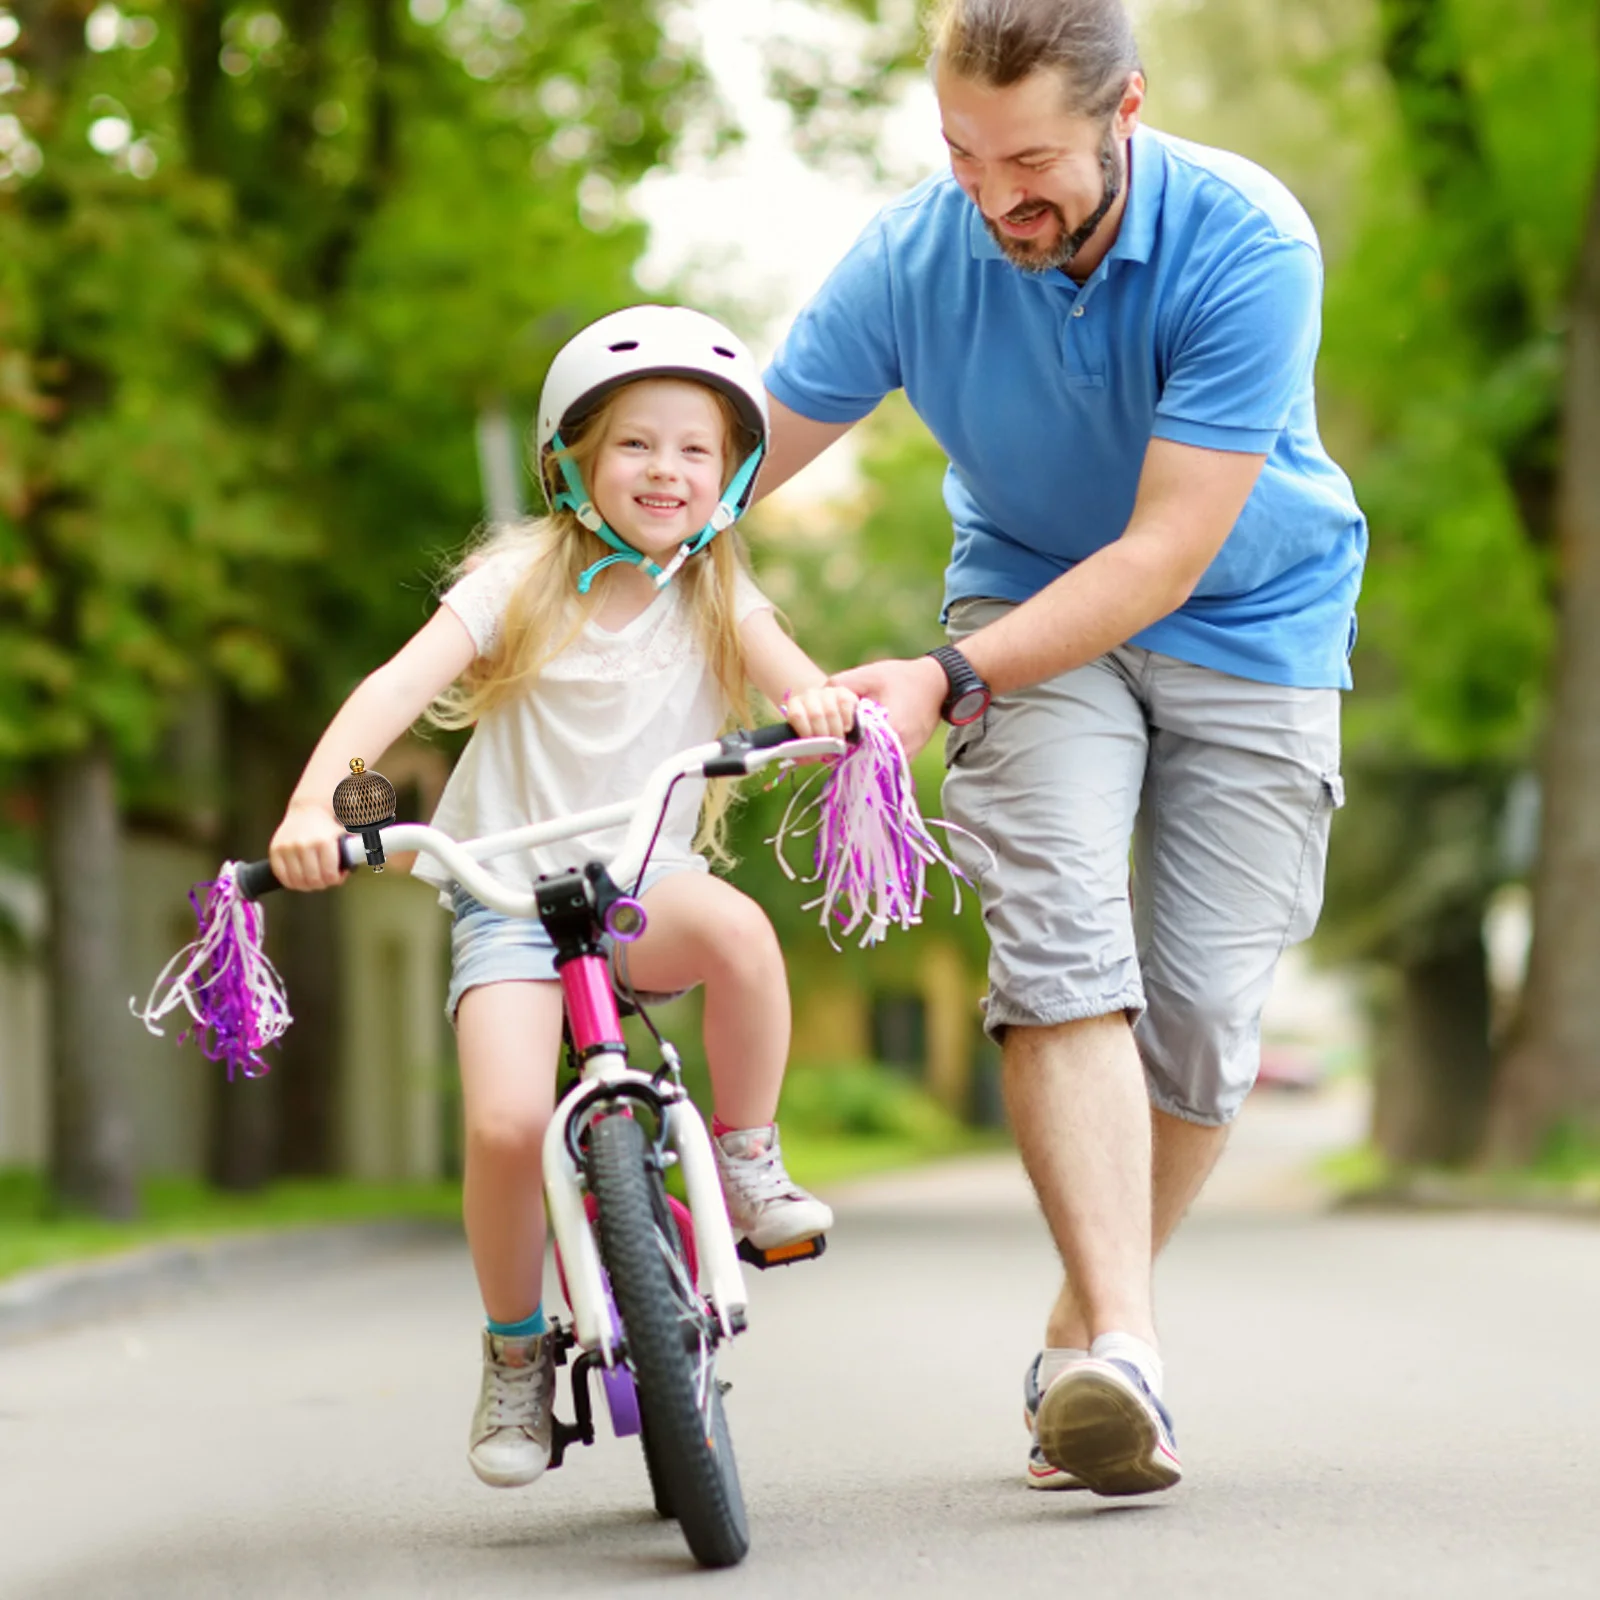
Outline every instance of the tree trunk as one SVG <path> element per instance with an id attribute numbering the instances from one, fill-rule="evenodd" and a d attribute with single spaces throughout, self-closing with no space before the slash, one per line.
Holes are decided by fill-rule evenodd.
<path id="1" fill-rule="evenodd" d="M 279 1164 L 279 1110 L 281 1099 L 281 1047 L 268 1051 L 269 1072 L 255 1078 L 214 1074 L 207 1162 L 207 1178 L 216 1188 L 236 1193 L 258 1190 L 277 1175 Z M 232 697 L 225 698 L 222 767 L 225 798 L 224 851 L 229 859 L 255 860 L 265 855 L 271 832 L 282 813 L 280 778 L 261 739 L 249 737 L 250 722 Z M 263 903 L 269 957 L 277 965 L 282 954 L 274 900 Z M 293 1013 L 295 996 L 291 988 L 288 999 Z"/>
<path id="2" fill-rule="evenodd" d="M 1373 1116 L 1373 1138 L 1386 1158 L 1399 1166 L 1457 1166 L 1469 1162 L 1479 1151 L 1488 1111 L 1492 1064 L 1489 1042 L 1490 996 L 1482 938 L 1470 937 L 1399 966 L 1392 1012 L 1381 1034 Z"/>
<path id="3" fill-rule="evenodd" d="M 337 890 L 323 893 L 285 896 L 283 906 L 274 905 L 284 936 L 277 958 L 290 997 L 296 1022 L 285 1037 L 278 1067 L 283 1118 L 281 1134 L 281 1171 L 290 1176 L 329 1176 L 335 1172 L 338 1152 L 337 1136 L 342 990 Z"/>
<path id="4" fill-rule="evenodd" d="M 277 1175 L 318 1176 L 334 1172 L 341 999 L 337 897 L 331 894 L 277 894 L 263 902 L 268 953 L 280 973 L 294 1021 L 280 1044 L 268 1056 L 270 1072 L 254 1080 L 217 1083 L 213 1105 L 209 1170 L 212 1182 L 225 1189 L 255 1189 Z M 224 767 L 228 793 L 227 853 L 242 860 L 262 858 L 316 734 L 282 727 L 260 709 L 230 698 L 224 714 Z"/>
<path id="5" fill-rule="evenodd" d="M 120 832 L 113 758 L 104 741 L 83 752 L 54 759 L 43 768 L 44 834 L 49 922 L 47 953 L 52 1097 L 50 1180 L 54 1203 L 118 1221 L 137 1213 L 135 1121 L 125 1053 L 129 1026 L 121 957 Z"/>
<path id="6" fill-rule="evenodd" d="M 1560 609 L 1552 693 L 1541 767 L 1543 802 L 1540 854 L 1534 882 L 1534 931 L 1523 1003 L 1499 1073 L 1488 1155 L 1496 1161 L 1522 1162 L 1537 1154 L 1547 1137 L 1564 1122 L 1591 1136 L 1600 1135 L 1600 451 L 1600 192 L 1597 177 L 1571 309 L 1558 518 Z"/>

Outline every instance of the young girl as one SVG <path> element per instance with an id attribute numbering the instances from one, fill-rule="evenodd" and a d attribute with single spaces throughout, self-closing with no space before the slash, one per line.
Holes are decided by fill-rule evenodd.
<path id="1" fill-rule="evenodd" d="M 310 891 L 342 880 L 331 794 L 355 755 L 372 767 L 424 711 L 441 727 L 476 725 L 433 821 L 455 838 L 500 831 L 632 796 L 659 760 L 748 718 L 748 682 L 773 699 L 800 733 L 841 736 L 853 720 L 855 695 L 838 687 L 789 639 L 743 567 L 733 537 L 716 538 L 743 512 L 767 438 L 766 399 L 754 358 L 726 327 L 689 309 L 642 306 L 609 315 L 578 334 L 553 361 L 540 400 L 536 445 L 552 513 L 497 533 L 470 560 L 429 623 L 348 698 L 314 751 L 270 846 L 273 868 L 284 886 Z M 487 1317 L 482 1388 L 470 1431 L 469 1464 L 486 1484 L 508 1487 L 531 1483 L 549 1463 L 554 1366 L 541 1301 L 545 1230 L 540 1152 L 553 1105 L 563 1012 L 550 941 L 537 920 L 507 918 L 468 897 L 425 857 L 416 871 L 448 892 L 454 912 L 449 1010 L 457 1032 L 465 1118 L 464 1220 Z M 714 789 L 696 839 L 701 800 L 685 782 L 668 813 L 643 891 L 649 930 L 628 952 L 629 979 L 640 993 L 670 994 L 705 984 L 704 1035 L 715 1101 L 714 1144 L 732 1225 L 762 1248 L 809 1237 L 831 1226 L 831 1211 L 787 1178 L 774 1122 L 791 1025 L 785 969 L 774 931 L 756 903 L 709 873 L 695 843 L 719 851 L 720 809 Z M 536 876 L 615 854 L 624 830 L 611 829 L 484 865 L 524 892 Z"/>

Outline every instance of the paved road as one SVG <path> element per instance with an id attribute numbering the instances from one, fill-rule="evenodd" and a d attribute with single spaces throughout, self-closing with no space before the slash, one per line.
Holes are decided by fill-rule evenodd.
<path id="1" fill-rule="evenodd" d="M 1023 1490 L 1019 1382 L 1047 1294 L 1052 1256 L 1014 1169 L 991 1160 L 850 1195 L 825 1262 L 756 1280 L 751 1330 L 727 1362 L 731 1411 L 754 1526 L 754 1551 L 737 1574 L 698 1574 L 672 1527 L 650 1516 L 636 1448 L 607 1438 L 529 1491 L 494 1494 L 470 1479 L 461 1452 L 475 1385 L 476 1302 L 464 1253 L 446 1245 L 248 1286 L 0 1352 L 0 1596 L 22 1597 L 237 1597 L 744 1594 L 757 1597 L 864 1596 L 1324 1597 L 1592 1595 L 1600 1591 L 1600 1393 L 1593 1354 L 1600 1321 L 1600 1228 L 1537 1219 L 1318 1217 L 1241 1141 L 1240 1161 L 1164 1262 L 1161 1283 L 1172 1400 L 1190 1478 L 1172 1494 L 1134 1503 Z"/>

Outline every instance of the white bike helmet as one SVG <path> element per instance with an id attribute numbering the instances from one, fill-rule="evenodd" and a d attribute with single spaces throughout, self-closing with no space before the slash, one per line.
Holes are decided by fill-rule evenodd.
<path id="1" fill-rule="evenodd" d="M 536 453 L 543 479 L 549 452 L 564 449 L 563 437 L 591 414 L 607 394 L 626 383 L 645 378 L 681 378 L 713 386 L 732 402 L 748 436 L 739 443 L 745 453 L 705 528 L 685 542 L 665 569 L 622 539 L 606 523 L 590 499 L 577 468 L 564 455 L 557 463 L 565 487 L 554 496 L 553 506 L 571 510 L 584 525 L 599 535 L 615 552 L 582 573 L 578 589 L 585 594 L 598 573 L 615 562 L 643 566 L 661 589 L 683 564 L 744 513 L 768 441 L 769 427 L 766 396 L 758 365 L 744 343 L 718 320 L 687 308 L 643 304 L 612 313 L 581 330 L 555 355 L 541 392 L 536 425 Z"/>

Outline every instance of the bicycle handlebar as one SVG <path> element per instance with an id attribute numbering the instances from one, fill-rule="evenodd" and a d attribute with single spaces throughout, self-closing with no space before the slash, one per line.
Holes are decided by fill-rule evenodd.
<path id="1" fill-rule="evenodd" d="M 755 749 L 771 748 L 801 738 L 789 722 L 784 721 L 747 731 L 740 730 L 749 746 Z"/>
<path id="2" fill-rule="evenodd" d="M 280 890 L 283 886 L 274 873 L 269 858 L 240 864 L 236 871 L 236 881 L 244 898 L 255 900 L 268 893 Z M 340 841 L 341 863 L 347 870 L 363 864 L 365 860 L 364 848 L 358 836 L 350 835 Z"/>
<path id="3" fill-rule="evenodd" d="M 673 783 L 683 776 L 726 777 L 749 775 L 776 760 L 843 755 L 847 742 L 831 737 L 801 738 L 787 721 L 753 730 L 739 730 L 665 760 L 653 771 L 636 799 L 470 841 L 461 842 L 421 824 L 389 824 L 382 830 L 386 847 L 394 851 L 423 850 L 448 866 L 462 887 L 484 904 L 512 916 L 536 916 L 535 896 L 514 890 L 479 867 L 480 860 L 560 840 L 593 829 L 629 823 L 627 838 L 610 867 L 616 877 L 620 863 L 627 867 L 618 880 L 630 878 L 646 851 L 655 817 L 664 811 Z M 253 900 L 282 887 L 268 859 L 240 864 L 235 877 L 243 897 Z M 365 851 L 360 837 L 350 835 L 340 841 L 341 864 L 348 870 L 365 863 Z"/>

